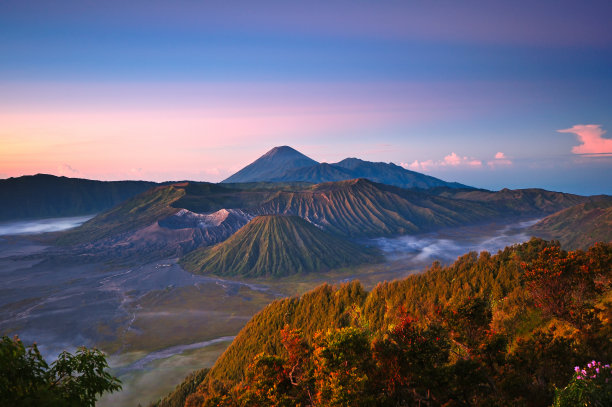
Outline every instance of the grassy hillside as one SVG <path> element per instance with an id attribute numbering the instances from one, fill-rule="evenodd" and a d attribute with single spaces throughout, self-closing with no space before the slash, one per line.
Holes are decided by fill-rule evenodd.
<path id="1" fill-rule="evenodd" d="M 60 177 L 43 174 L 0 180 L 0 194 L 3 198 L 0 202 L 0 221 L 31 218 L 43 218 L 73 216 L 92 214 L 108 209 L 158 184 L 153 182 L 137 181 L 118 181 L 106 182 L 75 178 Z"/>
<path id="2" fill-rule="evenodd" d="M 536 235 L 549 239 L 554 239 L 560 241 L 563 246 L 572 249 L 585 249 L 597 242 L 612 242 L 612 199 L 607 199 L 598 201 L 579 204 L 563 210 L 547 217 L 531 227 L 531 231 Z"/>
<path id="3" fill-rule="evenodd" d="M 268 215 L 255 218 L 226 241 L 212 247 L 198 249 L 181 258 L 181 265 L 193 272 L 230 276 L 254 277 L 279 276 L 338 268 L 376 260 L 377 256 L 367 249 L 324 232 L 301 218 L 294 216 Z"/>
<path id="4" fill-rule="evenodd" d="M 326 357 L 336 343 L 345 353 L 334 356 L 342 360 L 352 353 L 347 346 L 356 346 L 354 342 L 335 342 L 358 338 L 372 344 L 359 347 L 359 354 L 344 362 L 357 369 L 365 369 L 366 376 L 355 376 L 355 370 L 339 371 L 335 373 L 346 379 L 349 400 L 360 406 L 366 394 L 349 391 L 366 382 L 375 390 L 380 383 L 378 374 L 388 374 L 385 363 L 376 362 L 382 358 L 390 358 L 391 368 L 398 355 L 417 345 L 420 351 L 407 356 L 417 359 L 426 352 L 434 352 L 417 371 L 432 368 L 439 376 L 426 376 L 406 382 L 402 377 L 415 369 L 391 371 L 397 386 L 425 386 L 460 405 L 551 405 L 554 386 L 563 387 L 569 382 L 576 366 L 596 358 L 606 361 L 612 354 L 609 338 L 612 307 L 610 284 L 612 261 L 612 245 L 598 246 L 586 252 L 566 253 L 553 244 L 536 238 L 527 243 L 507 248 L 495 255 L 468 253 L 449 267 L 434 265 L 424 273 L 399 281 L 381 284 L 368 293 L 356 281 L 336 287 L 324 285 L 298 298 L 288 298 L 276 301 L 257 314 L 243 329 L 200 384 L 196 395 L 187 398 L 191 406 L 215 405 L 222 400 L 229 405 L 243 405 L 236 401 L 252 390 L 259 403 L 272 397 L 305 397 L 312 392 L 296 394 L 293 386 L 283 378 L 289 371 L 312 377 L 300 383 L 324 398 L 341 389 L 326 386 L 333 360 Z M 400 349 L 392 339 L 392 352 L 386 356 L 377 349 L 398 334 L 423 336 L 401 336 L 396 339 L 407 341 Z M 577 292 L 577 280 L 606 282 Z M 545 269 L 558 267 L 564 264 L 562 274 L 548 275 Z M 421 347 L 435 340 L 448 341 L 441 347 Z M 361 365 L 369 356 L 369 348 L 374 351 L 373 365 Z M 420 391 L 424 398 L 423 387 L 416 387 L 409 394 Z M 390 389 L 374 391 L 376 398 Z M 265 375 L 265 371 L 274 374 L 275 380 Z M 398 331 L 398 317 L 404 330 Z M 296 363 L 306 363 L 296 371 Z M 442 357 L 435 363 L 431 357 Z M 297 375 L 285 379 L 295 381 Z M 301 357 L 291 352 L 303 352 Z M 234 387 L 241 379 L 245 382 Z"/>

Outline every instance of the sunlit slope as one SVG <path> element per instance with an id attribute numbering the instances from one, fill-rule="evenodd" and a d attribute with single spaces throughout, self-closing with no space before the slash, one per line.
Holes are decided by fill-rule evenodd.
<path id="1" fill-rule="evenodd" d="M 576 205 L 556 213 L 545 218 L 535 225 L 531 227 L 531 231 L 535 234 L 545 238 L 559 240 L 563 246 L 572 249 L 585 249 L 597 242 L 608 242 L 612 241 L 612 199 L 607 199 L 594 202 L 589 202 Z"/>
<path id="2" fill-rule="evenodd" d="M 181 258 L 181 264 L 187 269 L 193 272 L 214 274 L 224 276 L 259 277 L 278 277 L 294 274 L 326 270 L 375 261 L 377 257 L 375 253 L 367 249 L 320 230 L 315 226 L 297 216 L 267 215 L 255 218 L 224 242 L 212 247 L 198 249 Z"/>
<path id="3" fill-rule="evenodd" d="M 434 230 L 438 228 L 469 224 L 489 220 L 499 215 L 498 211 L 480 203 L 449 199 L 428 194 L 422 191 L 409 190 L 375 183 L 364 179 L 319 184 L 307 190 L 292 192 L 280 191 L 261 206 L 262 213 L 292 214 L 305 218 L 331 232 L 341 235 L 355 237 L 371 237 L 389 235 L 396 235 Z"/>
<path id="4" fill-rule="evenodd" d="M 316 332 L 347 325 L 351 319 L 357 317 L 354 313 L 356 309 L 373 332 L 393 321 L 394 314 L 389 311 L 403 306 L 410 315 L 421 317 L 428 307 L 437 304 L 445 304 L 476 296 L 487 296 L 494 302 L 507 297 L 514 291 L 521 292 L 521 262 L 534 258 L 543 248 L 551 244 L 535 239 L 527 243 L 506 248 L 497 255 L 481 255 L 470 253 L 460 257 L 449 267 L 433 267 L 425 273 L 414 275 L 402 280 L 381 283 L 368 294 L 357 281 L 334 289 L 328 285 L 323 285 L 297 298 L 288 298 L 276 301 L 254 316 L 240 332 L 227 350 L 213 366 L 206 380 L 236 380 L 243 377 L 246 368 L 256 354 L 263 352 L 274 353 L 282 349 L 279 331 L 286 324 L 300 329 L 307 335 L 312 335 Z"/>

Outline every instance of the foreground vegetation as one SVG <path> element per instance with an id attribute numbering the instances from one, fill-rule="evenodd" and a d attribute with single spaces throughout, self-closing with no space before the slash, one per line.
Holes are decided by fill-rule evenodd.
<path id="1" fill-rule="evenodd" d="M 47 407 L 86 406 L 93 407 L 101 394 L 108 392 L 113 392 L 121 389 L 120 381 L 105 371 L 108 367 L 105 356 L 101 351 L 94 349 L 81 348 L 74 354 L 63 352 L 59 355 L 57 360 L 50 365 L 45 361 L 35 343 L 28 348 L 16 337 L 12 339 L 5 336 L 0 339 L 0 407 L 26 407 L 43 406 Z"/>
<path id="2" fill-rule="evenodd" d="M 436 263 L 424 273 L 403 280 L 380 284 L 367 294 L 357 281 L 334 288 L 324 285 L 298 298 L 288 298 L 272 303 L 249 322 L 215 365 L 196 386 L 193 379 L 163 401 L 160 406 L 339 405 L 444 406 L 523 406 L 575 405 L 576 401 L 608 404 L 612 381 L 606 382 L 612 351 L 611 331 L 612 303 L 612 244 L 599 244 L 586 251 L 566 252 L 555 242 L 533 239 L 527 243 L 507 248 L 495 255 L 470 253 L 461 257 L 450 267 L 442 267 Z"/>

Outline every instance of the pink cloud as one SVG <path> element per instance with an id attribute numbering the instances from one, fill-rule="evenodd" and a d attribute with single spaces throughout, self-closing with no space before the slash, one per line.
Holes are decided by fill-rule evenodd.
<path id="1" fill-rule="evenodd" d="M 576 135 L 578 139 L 582 144 L 572 148 L 572 152 L 575 154 L 589 154 L 593 155 L 612 154 L 612 139 L 604 138 L 603 135 L 607 132 L 601 128 L 601 125 L 595 125 L 591 124 L 589 125 L 575 125 L 572 127 L 567 129 L 557 130 L 561 133 L 572 133 Z"/>
<path id="2" fill-rule="evenodd" d="M 436 162 L 435 164 L 433 160 L 420 161 L 416 160 L 414 162 L 410 163 L 400 163 L 400 166 L 415 171 L 424 171 L 436 166 Z"/>
<path id="3" fill-rule="evenodd" d="M 444 157 L 444 160 L 439 163 L 440 166 L 460 166 L 479 167 L 482 165 L 482 161 L 473 158 L 469 158 L 466 156 L 463 157 L 459 156 L 454 152 Z"/>
<path id="4" fill-rule="evenodd" d="M 402 167 L 415 171 L 423 171 L 438 167 L 468 167 L 477 168 L 482 166 L 482 161 L 477 159 L 464 156 L 463 157 L 458 155 L 454 152 L 444 157 L 444 159 L 438 161 L 430 160 L 420 161 L 416 160 L 409 164 L 407 163 L 400 163 Z"/>
<path id="5" fill-rule="evenodd" d="M 449 155 L 445 156 L 443 161 L 439 164 L 441 165 L 445 165 L 456 166 L 460 164 L 461 164 L 461 158 L 454 152 L 453 152 Z"/>
<path id="6" fill-rule="evenodd" d="M 487 162 L 487 165 L 491 167 L 506 166 L 512 165 L 512 161 L 502 152 L 497 152 L 494 157 L 494 159 Z"/>

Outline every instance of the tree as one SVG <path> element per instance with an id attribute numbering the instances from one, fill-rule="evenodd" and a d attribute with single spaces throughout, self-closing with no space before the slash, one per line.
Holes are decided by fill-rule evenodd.
<path id="1" fill-rule="evenodd" d="M 418 326 L 415 320 L 400 310 L 400 319 L 398 323 L 390 328 L 382 338 L 373 341 L 372 348 L 373 357 L 377 364 L 380 388 L 376 393 L 385 397 L 378 400 L 381 405 L 383 401 L 389 405 L 402 405 L 406 403 L 425 406 L 433 404 L 438 404 L 437 399 L 438 395 L 446 386 L 445 380 L 446 372 L 444 368 L 449 359 L 450 344 L 448 338 L 447 332 L 438 325 L 432 324 L 424 328 Z"/>
<path id="2" fill-rule="evenodd" d="M 354 327 L 346 327 L 334 331 L 330 330 L 325 333 L 318 333 L 314 339 L 315 346 L 313 352 L 315 364 L 315 370 L 314 375 L 316 391 L 315 397 L 318 405 L 325 406 L 364 406 L 375 405 L 375 392 L 371 391 L 372 381 L 372 373 L 375 368 L 374 362 L 371 357 L 370 344 L 370 339 L 364 330 Z"/>
<path id="3" fill-rule="evenodd" d="M 0 341 L 0 407 L 9 406 L 15 407 L 42 406 L 94 406 L 99 396 L 106 392 L 113 392 L 121 389 L 120 381 L 104 370 L 108 367 L 105 356 L 102 352 L 96 349 L 79 348 L 75 354 L 64 352 L 60 354 L 57 360 L 50 365 L 45 361 L 35 343 L 27 349 L 18 337 L 11 339 L 4 335 Z"/>
<path id="4" fill-rule="evenodd" d="M 612 271 L 612 244 L 602 244 L 594 245 L 588 252 L 581 251 L 567 252 L 556 246 L 549 247 L 542 250 L 534 260 L 528 263 L 523 263 L 524 272 L 524 279 L 535 303 L 547 316 L 552 316 L 566 321 L 581 329 L 593 322 L 593 300 L 610 288 L 610 279 Z"/>

